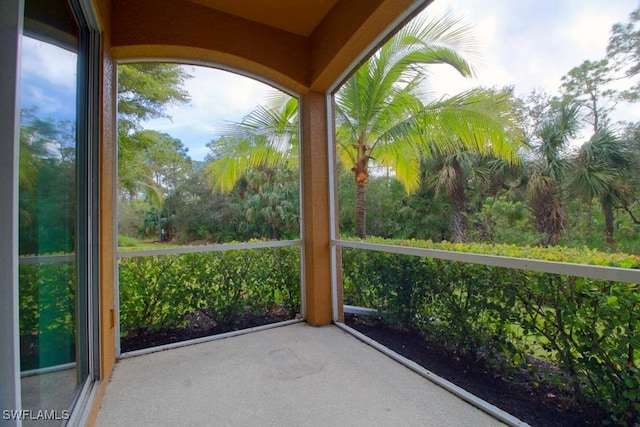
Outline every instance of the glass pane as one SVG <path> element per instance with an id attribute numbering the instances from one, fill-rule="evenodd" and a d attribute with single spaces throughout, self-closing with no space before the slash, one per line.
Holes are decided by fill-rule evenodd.
<path id="1" fill-rule="evenodd" d="M 78 387 L 88 375 L 76 369 L 76 359 L 87 351 L 77 348 L 78 314 L 76 298 L 78 286 L 77 261 L 77 186 L 76 141 L 77 105 L 76 99 L 78 54 L 76 29 L 69 30 L 69 23 L 75 20 L 66 2 L 55 1 L 42 6 L 26 2 L 25 35 L 22 39 L 20 148 L 19 171 L 19 233 L 20 349 L 22 384 L 22 407 L 29 411 L 23 420 L 23 425 L 58 425 L 67 418 Z"/>

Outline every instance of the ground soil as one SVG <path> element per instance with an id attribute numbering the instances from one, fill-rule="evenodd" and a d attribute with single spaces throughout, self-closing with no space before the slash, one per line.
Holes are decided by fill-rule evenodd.
<path id="1" fill-rule="evenodd" d="M 126 352 L 183 341 L 208 336 L 274 323 L 290 320 L 295 318 L 295 314 L 283 308 L 276 308 L 264 314 L 258 315 L 249 313 L 245 314 L 241 319 L 228 325 L 219 325 L 214 322 L 205 314 L 199 311 L 194 314 L 190 317 L 189 322 L 185 328 L 177 329 L 163 329 L 156 331 L 129 336 L 121 339 L 121 352 Z"/>
<path id="2" fill-rule="evenodd" d="M 544 385 L 534 385 L 534 380 L 525 373 L 511 373 L 507 376 L 490 369 L 482 359 L 459 354 L 453 350 L 427 341 L 415 331 L 393 328 L 376 321 L 375 319 L 346 315 L 346 324 L 427 369 L 533 426 L 572 426 L 601 425 L 602 414 L 591 419 L 581 412 L 573 397 L 553 387 Z"/>
<path id="3" fill-rule="evenodd" d="M 345 323 L 350 326 L 418 364 L 533 426 L 572 426 L 601 425 L 600 421 L 591 420 L 582 413 L 573 398 L 552 387 L 541 385 L 535 386 L 534 381 L 524 373 L 506 376 L 489 369 L 481 358 L 472 358 L 427 341 L 414 331 L 393 328 L 373 319 L 346 315 Z M 121 345 L 123 352 L 145 348 L 288 320 L 294 318 L 295 314 L 283 309 L 277 309 L 263 315 L 247 315 L 233 324 L 225 326 L 216 325 L 203 313 L 194 313 L 186 328 L 175 330 L 163 330 L 132 337 L 122 338 Z"/>

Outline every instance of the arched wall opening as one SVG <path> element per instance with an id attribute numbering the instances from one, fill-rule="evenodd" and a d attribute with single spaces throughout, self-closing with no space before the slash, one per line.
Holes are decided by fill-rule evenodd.
<path id="1" fill-rule="evenodd" d="M 118 180 L 119 352 L 125 356 L 145 348 L 279 322 L 297 321 L 305 318 L 303 270 L 300 147 L 298 99 L 251 78 L 212 67 L 174 62 L 128 62 L 118 65 Z"/>

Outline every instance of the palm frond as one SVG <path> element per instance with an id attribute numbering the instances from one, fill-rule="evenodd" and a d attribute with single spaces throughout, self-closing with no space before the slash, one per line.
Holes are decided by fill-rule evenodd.
<path id="1" fill-rule="evenodd" d="M 237 180 L 249 170 L 261 167 L 278 168 L 296 168 L 298 163 L 299 147 L 299 133 L 298 102 L 296 98 L 292 98 L 282 94 L 277 96 L 273 95 L 269 98 L 270 106 L 259 106 L 238 123 L 231 123 L 223 129 L 225 136 L 211 144 L 212 153 L 211 158 L 205 169 L 210 187 L 224 193 L 232 190 Z"/>

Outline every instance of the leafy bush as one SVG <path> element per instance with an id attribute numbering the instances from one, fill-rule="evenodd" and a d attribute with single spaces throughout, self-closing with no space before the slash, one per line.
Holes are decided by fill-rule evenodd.
<path id="1" fill-rule="evenodd" d="M 120 320 L 121 330 L 126 334 L 132 333 L 139 334 L 165 328 L 174 328 L 186 325 L 185 316 L 190 310 L 189 304 L 192 300 L 191 281 L 183 266 L 183 260 L 177 255 L 153 256 L 121 259 L 119 271 L 120 295 Z"/>
<path id="2" fill-rule="evenodd" d="M 119 261 L 120 293 L 120 318 L 122 335 L 143 334 L 161 329 L 186 327 L 188 314 L 200 311 L 208 316 L 219 325 L 231 325 L 247 313 L 262 313 L 278 305 L 296 311 L 300 309 L 299 248 L 293 247 L 253 250 L 245 250 L 124 258 Z"/>
<path id="3" fill-rule="evenodd" d="M 21 341 L 21 369 L 26 370 L 39 368 L 72 362 L 75 358 L 75 318 L 76 314 L 75 305 L 75 264 L 70 262 L 23 264 L 19 265 L 19 326 Z"/>
<path id="4" fill-rule="evenodd" d="M 474 227 L 466 231 L 469 236 L 469 241 L 478 241 L 498 243 L 517 243 L 521 245 L 527 244 L 534 245 L 538 242 L 540 237 L 530 219 L 530 212 L 524 203 L 519 201 L 515 202 L 506 200 L 504 197 L 497 198 L 487 197 L 482 204 L 482 209 L 471 216 L 471 220 L 474 225 Z"/>
<path id="5" fill-rule="evenodd" d="M 480 356 L 501 367 L 527 369 L 537 378 L 563 386 L 574 395 L 586 413 L 594 415 L 599 407 L 611 415 L 611 421 L 622 424 L 636 422 L 640 413 L 640 373 L 637 366 L 640 353 L 640 308 L 639 285 L 493 267 L 457 262 L 345 248 L 343 252 L 343 274 L 345 303 L 378 309 L 386 321 L 415 329 L 431 339 L 465 352 Z M 412 241 L 407 242 L 372 239 L 376 242 L 420 246 L 429 248 L 584 263 L 609 266 L 640 268 L 640 258 L 632 255 L 570 250 L 563 248 L 523 248 L 506 245 L 453 244 Z M 537 372 L 538 363 L 530 363 L 534 357 L 547 359 L 557 368 Z"/>

